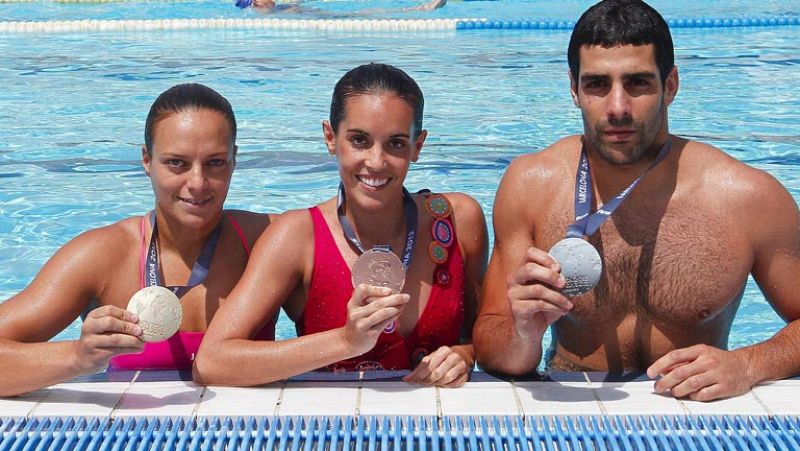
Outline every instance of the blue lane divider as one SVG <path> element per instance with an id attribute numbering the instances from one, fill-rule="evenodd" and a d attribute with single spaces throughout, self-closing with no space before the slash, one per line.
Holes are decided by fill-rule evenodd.
<path id="1" fill-rule="evenodd" d="M 672 28 L 724 28 L 794 26 L 800 25 L 800 17 L 767 17 L 761 18 L 731 17 L 729 18 L 689 18 L 667 19 L 668 25 Z M 575 26 L 575 21 L 535 20 L 462 20 L 456 22 L 456 30 L 504 29 L 525 29 L 548 30 L 571 30 Z"/>
<path id="2" fill-rule="evenodd" d="M 0 418 L 0 451 L 23 450 L 142 450 L 152 449 L 187 450 L 315 450 L 338 449 L 375 450 L 487 450 L 594 449 L 598 450 L 671 449 L 705 450 L 800 449 L 800 417 L 794 416 L 635 416 L 522 416 L 390 417 L 147 417 L 94 418 L 68 417 Z"/>

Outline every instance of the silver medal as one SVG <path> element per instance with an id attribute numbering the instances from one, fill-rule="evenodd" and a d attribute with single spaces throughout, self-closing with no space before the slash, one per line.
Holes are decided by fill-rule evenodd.
<path id="1" fill-rule="evenodd" d="M 595 287 L 599 281 L 602 273 L 602 261 L 599 254 L 593 245 L 580 238 L 565 238 L 557 243 L 550 249 L 549 254 L 561 265 L 561 273 L 567 282 L 561 291 L 565 296 L 574 297 L 586 293 Z"/>
<path id="2" fill-rule="evenodd" d="M 400 293 L 403 287 L 405 279 L 405 273 L 402 262 L 393 252 L 386 250 L 381 250 L 373 248 L 361 254 L 353 265 L 351 272 L 353 288 L 363 283 L 368 285 L 382 287 L 387 287 L 391 289 L 393 294 Z"/>
<path id="3" fill-rule="evenodd" d="M 169 289 L 159 286 L 148 286 L 137 291 L 130 299 L 126 309 L 136 314 L 139 318 L 139 325 L 142 330 L 141 339 L 146 342 L 154 342 L 166 340 L 176 333 L 182 320 L 182 306 L 176 295 Z"/>

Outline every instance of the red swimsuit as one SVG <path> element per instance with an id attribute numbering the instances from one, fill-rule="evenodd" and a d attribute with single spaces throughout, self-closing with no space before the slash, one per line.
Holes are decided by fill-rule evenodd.
<path id="1" fill-rule="evenodd" d="M 372 350 L 356 358 L 341 361 L 325 369 L 336 371 L 348 371 L 366 369 L 384 369 L 388 370 L 411 369 L 426 355 L 432 353 L 442 346 L 452 346 L 460 344 L 464 313 L 463 296 L 465 285 L 464 265 L 457 241 L 454 236 L 449 259 L 436 267 L 437 278 L 431 277 L 432 286 L 426 307 L 410 335 L 404 338 L 398 329 L 391 333 L 381 333 L 376 345 Z M 298 335 L 306 335 L 341 327 L 347 322 L 347 303 L 353 291 L 350 270 L 339 251 L 328 226 L 318 207 L 309 208 L 313 223 L 315 244 L 313 272 L 306 305 L 302 316 L 296 325 Z"/>

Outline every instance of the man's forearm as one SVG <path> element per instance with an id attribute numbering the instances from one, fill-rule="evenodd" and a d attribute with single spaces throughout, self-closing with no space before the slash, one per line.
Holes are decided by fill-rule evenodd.
<path id="1" fill-rule="evenodd" d="M 739 350 L 747 354 L 749 363 L 748 370 L 748 377 L 754 385 L 760 382 L 785 378 L 800 374 L 800 333 L 800 320 L 796 320 L 789 323 L 768 340 Z"/>
<path id="2" fill-rule="evenodd" d="M 503 317 L 487 315 L 478 319 L 473 337 L 473 342 L 479 366 L 488 371 L 513 376 L 529 374 L 536 370 L 542 357 L 542 340 L 543 334 L 524 338 L 517 335 L 514 330 L 513 321 Z"/>

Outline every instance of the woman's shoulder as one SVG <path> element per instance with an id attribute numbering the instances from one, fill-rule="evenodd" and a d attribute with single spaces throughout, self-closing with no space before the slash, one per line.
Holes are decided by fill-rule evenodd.
<path id="1" fill-rule="evenodd" d="M 109 268 L 115 268 L 132 255 L 137 253 L 141 240 L 140 225 L 143 217 L 130 217 L 108 225 L 96 228 L 83 232 L 68 242 L 58 250 L 48 263 L 52 263 L 61 268 L 72 268 L 77 272 L 86 271 L 93 274 L 108 273 Z"/>
<path id="2" fill-rule="evenodd" d="M 423 197 L 422 201 L 424 204 L 425 211 L 434 216 L 438 214 L 445 215 L 453 215 L 456 220 L 484 220 L 484 214 L 482 208 L 477 200 L 466 193 L 458 192 L 428 193 L 421 193 Z M 437 213 L 437 209 L 440 212 L 445 211 L 448 213 Z M 441 203 L 438 199 L 446 201 L 445 203 Z M 442 205 L 437 205 L 438 201 Z"/>
<path id="3" fill-rule="evenodd" d="M 486 234 L 486 227 L 485 216 L 482 207 L 476 199 L 466 193 L 458 192 L 447 192 L 443 193 L 433 193 L 424 195 L 424 208 L 426 212 L 435 218 L 442 216 L 449 216 L 457 230 L 458 235 L 481 236 Z"/>
<path id="4" fill-rule="evenodd" d="M 126 250 L 140 242 L 142 235 L 142 226 L 143 216 L 136 216 L 123 219 L 114 223 L 85 231 L 69 242 L 74 243 L 95 248 L 101 248 L 110 252 L 117 250 Z"/>
<path id="5" fill-rule="evenodd" d="M 269 213 L 261 213 L 243 210 L 225 210 L 226 215 L 231 224 L 242 232 L 249 242 L 255 242 L 258 238 L 275 220 L 281 214 Z"/>
<path id="6" fill-rule="evenodd" d="M 436 195 L 444 198 L 447 202 L 450 212 L 448 213 L 462 253 L 467 259 L 480 258 L 485 260 L 487 253 L 488 233 L 484 213 L 480 203 L 470 195 L 460 192 L 447 192 Z M 431 196 L 427 196 L 425 210 L 429 212 L 436 207 L 430 205 Z M 441 227 L 447 227 L 434 222 L 434 234 L 441 233 Z"/>
<path id="7" fill-rule="evenodd" d="M 482 209 L 478 201 L 473 197 L 465 193 L 459 192 L 449 192 L 447 193 L 442 193 L 449 201 L 453 208 L 453 214 L 461 214 L 470 216 L 483 215 Z"/>
<path id="8" fill-rule="evenodd" d="M 273 239 L 287 239 L 295 242 L 306 237 L 313 235 L 313 223 L 309 208 L 304 208 L 285 211 L 279 215 L 274 215 L 265 235 L 269 235 Z"/>

